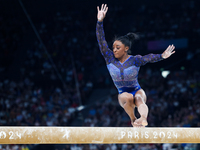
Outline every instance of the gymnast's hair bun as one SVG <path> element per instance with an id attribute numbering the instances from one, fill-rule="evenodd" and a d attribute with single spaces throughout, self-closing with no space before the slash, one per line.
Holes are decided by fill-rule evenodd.
<path id="1" fill-rule="evenodd" d="M 128 34 L 124 36 L 128 37 L 129 40 L 132 41 L 139 39 L 139 35 L 138 35 L 134 33 L 128 33 Z"/>

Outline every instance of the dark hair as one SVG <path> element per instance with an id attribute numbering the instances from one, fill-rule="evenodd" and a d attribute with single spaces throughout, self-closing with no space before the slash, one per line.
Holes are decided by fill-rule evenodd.
<path id="1" fill-rule="evenodd" d="M 119 40 L 117 41 L 121 41 L 124 45 L 129 47 L 129 51 L 131 48 L 131 46 L 134 41 L 138 39 L 139 39 L 139 35 L 138 35 L 134 33 L 129 33 L 123 36 L 117 37 L 115 37 L 114 41 Z"/>

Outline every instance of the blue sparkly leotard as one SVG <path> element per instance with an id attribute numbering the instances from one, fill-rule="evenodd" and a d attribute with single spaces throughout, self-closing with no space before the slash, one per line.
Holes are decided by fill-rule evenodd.
<path id="1" fill-rule="evenodd" d="M 144 65 L 149 62 L 151 62 L 151 63 L 159 61 L 163 59 L 161 55 L 162 54 L 149 54 L 144 56 L 138 55 L 134 56 L 130 56 L 125 62 L 121 63 L 118 59 L 114 57 L 113 51 L 111 51 L 108 47 L 105 37 L 103 26 L 103 22 L 97 22 L 96 30 L 96 34 L 101 53 L 104 57 L 110 74 L 115 85 L 118 90 L 119 94 L 120 94 L 124 92 L 132 93 L 134 97 L 135 95 L 135 93 L 141 88 L 138 82 L 138 74 L 140 67 L 140 66 Z"/>

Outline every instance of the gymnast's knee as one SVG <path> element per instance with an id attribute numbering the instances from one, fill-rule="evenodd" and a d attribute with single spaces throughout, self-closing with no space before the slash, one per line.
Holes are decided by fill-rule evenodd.
<path id="1" fill-rule="evenodd" d="M 129 95 L 125 93 L 121 93 L 123 94 L 119 95 L 119 100 L 120 104 L 123 108 L 130 105 L 131 107 L 133 104 L 133 97 L 132 97 Z"/>
<path id="2" fill-rule="evenodd" d="M 135 96 L 135 104 L 138 108 L 141 104 L 145 104 L 145 103 L 144 99 L 140 96 Z"/>

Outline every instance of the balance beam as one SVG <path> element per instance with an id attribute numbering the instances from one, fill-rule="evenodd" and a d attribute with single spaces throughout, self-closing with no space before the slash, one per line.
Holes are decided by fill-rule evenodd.
<path id="1" fill-rule="evenodd" d="M 200 143 L 200 128 L 150 128 L 148 127 L 144 128 L 122 127 L 6 127 L 0 126 L 0 144 L 65 144 L 92 144 L 90 143 L 97 144 L 122 143 Z"/>

